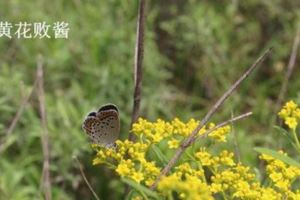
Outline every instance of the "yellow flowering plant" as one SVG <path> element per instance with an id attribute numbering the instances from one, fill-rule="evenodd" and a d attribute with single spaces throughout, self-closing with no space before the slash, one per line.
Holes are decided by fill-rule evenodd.
<path id="1" fill-rule="evenodd" d="M 234 153 L 226 149 L 217 152 L 210 150 L 213 145 L 227 142 L 227 136 L 231 131 L 231 127 L 227 125 L 215 130 L 207 135 L 210 142 L 210 148 L 204 140 L 199 140 L 186 149 L 185 153 L 168 174 L 160 179 L 157 186 L 153 191 L 149 189 L 152 185 L 175 151 L 186 137 L 195 129 L 199 122 L 193 119 L 185 123 L 177 118 L 169 122 L 159 119 L 155 122 L 150 122 L 141 118 L 133 125 L 131 132 L 136 136 L 136 141 L 123 140 L 125 141 L 117 140 L 115 148 L 107 148 L 94 145 L 93 146 L 97 153 L 93 161 L 94 165 L 102 164 L 111 168 L 120 176 L 122 181 L 131 186 L 131 191 L 128 195 L 127 199 L 189 199 L 187 200 L 212 199 L 272 199 L 276 200 L 287 199 L 300 199 L 300 190 L 294 187 L 296 181 L 300 176 L 300 164 L 296 161 L 289 157 L 282 151 L 278 152 L 262 148 L 255 148 L 261 154 L 259 158 L 266 163 L 265 168 L 266 182 L 259 179 L 254 169 L 234 159 Z M 300 116 L 299 106 L 290 100 L 278 114 L 284 121 L 287 126 L 291 129 L 295 144 L 299 147 L 299 142 L 297 137 L 296 130 Z M 208 130 L 216 126 L 212 122 L 199 131 L 198 135 L 201 136 Z"/>
<path id="2" fill-rule="evenodd" d="M 279 116 L 284 122 L 291 131 L 291 134 L 293 138 L 293 144 L 300 153 L 300 145 L 298 137 L 296 131 L 296 129 L 300 120 L 300 109 L 298 105 L 293 101 L 291 100 L 285 104 L 278 114 Z"/>

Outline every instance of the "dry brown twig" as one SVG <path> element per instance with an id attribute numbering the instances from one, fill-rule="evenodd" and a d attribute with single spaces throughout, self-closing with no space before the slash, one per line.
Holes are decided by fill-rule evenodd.
<path id="1" fill-rule="evenodd" d="M 47 117 L 46 113 L 45 104 L 44 85 L 43 64 L 41 59 L 38 59 L 37 64 L 37 94 L 39 102 L 39 106 L 41 121 L 42 127 L 43 133 L 42 131 L 41 139 L 43 155 L 43 161 L 42 182 L 42 186 L 46 200 L 50 200 L 52 199 L 51 190 L 50 169 L 50 160 L 49 141 L 47 123 Z"/>
<path id="2" fill-rule="evenodd" d="M 262 63 L 271 52 L 272 48 L 270 48 L 262 54 L 252 65 L 249 69 L 247 69 L 237 81 L 225 92 L 213 106 L 205 116 L 199 124 L 192 132 L 189 137 L 186 138 L 182 143 L 178 149 L 168 163 L 161 172 L 157 178 L 154 183 L 150 188 L 155 190 L 155 188 L 162 177 L 168 174 L 171 169 L 176 163 L 177 161 L 181 156 L 187 147 L 189 147 L 197 138 L 196 136 L 200 130 L 203 127 L 222 105 L 225 101 L 238 87 L 250 74 L 260 63 Z"/>
<path id="3" fill-rule="evenodd" d="M 234 152 L 235 158 L 238 163 L 240 162 L 241 155 L 240 154 L 239 146 L 238 141 L 237 134 L 233 126 L 232 127 L 231 132 L 233 136 Z M 233 113 L 231 114 L 232 118 L 234 116 Z"/>
<path id="4" fill-rule="evenodd" d="M 287 70 L 283 81 L 282 86 L 280 90 L 276 104 L 275 110 L 276 114 L 278 112 L 283 100 L 284 100 L 285 95 L 286 95 L 288 83 L 294 69 L 298 51 L 298 48 L 300 44 L 300 25 L 299 23 L 297 30 L 296 35 L 294 39 L 292 50 L 287 68 Z"/>
<path id="5" fill-rule="evenodd" d="M 81 175 L 83 178 L 88 187 L 92 193 L 96 200 L 100 200 L 100 199 L 92 187 L 85 175 L 84 170 L 83 172 L 83 167 L 81 163 L 77 157 L 75 155 L 74 158 L 77 162 Z"/>
<path id="6" fill-rule="evenodd" d="M 4 148 L 4 143 L 8 138 L 11 134 L 15 128 L 20 118 L 21 117 L 24 110 L 33 94 L 37 86 L 37 79 L 36 79 L 30 92 L 27 96 L 23 96 L 20 106 L 11 123 L 7 130 L 6 129 L 5 135 L 1 141 L 0 149 L 0 153 L 4 151 L 5 147 Z"/>
<path id="7" fill-rule="evenodd" d="M 201 139 L 206 138 L 209 134 L 218 129 L 229 124 L 234 122 L 245 118 L 250 116 L 251 114 L 252 116 L 252 112 L 249 112 L 242 114 L 236 117 L 232 117 L 232 118 L 228 120 L 218 124 L 214 127 L 206 131 L 205 134 L 198 136 L 195 137 L 194 140 L 195 141 L 199 139 Z M 157 185 L 160 179 L 156 179 L 156 182 L 155 180 L 154 184 L 149 188 L 153 190 Z"/>
<path id="8" fill-rule="evenodd" d="M 136 37 L 135 55 L 134 72 L 134 85 L 133 106 L 133 110 L 132 115 L 131 126 L 132 128 L 132 124 L 136 122 L 139 116 L 140 108 L 141 95 L 142 79 L 143 74 L 142 71 L 142 67 L 144 48 L 144 35 L 145 15 L 145 0 L 140 0 L 139 3 L 139 7 L 137 24 Z M 129 135 L 129 140 L 133 140 L 134 136 L 131 132 Z"/>
<path id="9" fill-rule="evenodd" d="M 23 112 L 32 95 L 33 94 L 37 84 L 37 80 L 35 80 L 33 87 L 28 95 L 23 97 L 22 100 L 21 104 L 19 108 L 10 125 L 6 132 L 6 136 L 9 136 L 13 131 Z"/>
<path id="10" fill-rule="evenodd" d="M 224 126 L 234 122 L 250 116 L 251 114 L 252 116 L 252 112 L 248 112 L 243 114 L 242 114 L 236 117 L 232 117 L 232 118 L 228 120 L 218 124 L 214 127 L 206 131 L 205 134 L 196 137 L 195 140 L 202 138 L 206 138 L 210 133 Z"/>

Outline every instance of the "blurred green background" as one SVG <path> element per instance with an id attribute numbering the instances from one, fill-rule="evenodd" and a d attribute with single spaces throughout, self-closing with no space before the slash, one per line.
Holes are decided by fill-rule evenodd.
<path id="1" fill-rule="evenodd" d="M 34 94 L 25 108 L 13 132 L 7 137 L 7 130 L 21 105 L 22 99 L 30 93 L 34 83 L 38 56 L 44 60 L 45 79 L 46 107 L 48 122 L 50 149 L 52 190 L 53 199 L 94 199 L 83 180 L 73 156 L 77 156 L 84 166 L 87 177 L 95 190 L 102 199 L 118 199 L 122 197 L 124 187 L 113 173 L 102 167 L 91 165 L 93 155 L 87 138 L 81 129 L 81 123 L 88 112 L 108 102 L 118 105 L 121 112 L 122 138 L 127 138 L 131 116 L 133 89 L 133 72 L 135 36 L 138 1 L 124 1 L 112 0 L 106 1 L 84 0 L 58 1 L 28 1 L 12 0 L 0 2 L 0 21 L 8 21 L 14 24 L 21 21 L 31 23 L 44 21 L 51 24 L 57 21 L 69 22 L 69 39 L 21 39 L 0 37 L 0 150 L 0 199 L 42 199 L 41 182 L 43 159 L 42 148 L 40 139 L 42 133 L 37 96 Z M 252 117 L 237 123 L 234 128 L 236 136 L 226 148 L 234 149 L 234 143 L 238 144 L 241 160 L 248 165 L 257 166 L 257 157 L 252 148 L 256 146 L 283 148 L 292 155 L 284 138 L 273 129 L 274 123 L 275 105 L 283 80 L 300 17 L 300 0 L 285 0 L 263 1 L 256 0 L 242 1 L 203 1 L 155 0 L 148 2 L 145 41 L 144 72 L 141 116 L 153 121 L 159 117 L 168 120 L 178 117 L 184 121 L 192 117 L 200 120 L 210 107 L 222 94 L 261 53 L 270 46 L 275 47 L 272 56 L 266 60 L 261 68 L 254 73 L 226 103 L 213 119 L 216 122 L 228 119 L 232 114 L 239 114 L 250 110 L 255 113 Z M 299 59 L 298 57 L 285 100 L 292 98 L 299 102 L 300 98 L 299 88 L 300 82 Z"/>

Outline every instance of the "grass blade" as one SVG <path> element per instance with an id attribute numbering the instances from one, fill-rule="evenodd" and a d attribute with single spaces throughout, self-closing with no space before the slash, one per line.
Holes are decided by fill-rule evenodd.
<path id="1" fill-rule="evenodd" d="M 126 183 L 127 184 L 138 191 L 139 191 L 145 194 L 150 197 L 154 198 L 155 199 L 159 199 L 159 197 L 157 193 L 153 191 L 142 185 L 135 182 L 134 181 L 127 178 L 122 178 L 122 182 Z"/>
<path id="2" fill-rule="evenodd" d="M 152 146 L 151 144 L 152 150 L 153 150 L 155 154 L 163 165 L 165 166 L 168 162 L 168 159 L 166 157 L 157 146 L 153 144 Z"/>
<path id="3" fill-rule="evenodd" d="M 265 154 L 271 156 L 276 159 L 280 160 L 285 163 L 292 166 L 299 167 L 300 167 L 300 163 L 297 161 L 285 155 L 279 153 L 273 150 L 265 148 L 257 147 L 255 147 L 254 150 L 260 153 Z"/>

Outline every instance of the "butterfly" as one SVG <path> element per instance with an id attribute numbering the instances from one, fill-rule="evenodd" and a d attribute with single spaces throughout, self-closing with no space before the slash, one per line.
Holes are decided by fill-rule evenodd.
<path id="1" fill-rule="evenodd" d="M 82 127 L 83 129 L 90 138 L 92 142 L 101 146 L 109 147 L 114 146 L 115 141 L 119 138 L 120 124 L 118 108 L 114 105 L 112 104 L 107 104 L 100 107 L 100 109 L 96 112 L 90 112 L 87 116 L 83 123 Z"/>

